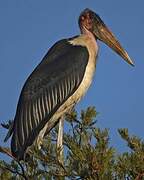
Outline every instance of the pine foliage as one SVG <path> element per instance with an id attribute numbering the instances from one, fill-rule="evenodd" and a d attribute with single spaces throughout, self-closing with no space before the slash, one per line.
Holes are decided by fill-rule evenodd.
<path id="1" fill-rule="evenodd" d="M 0 160 L 0 179 L 8 180 L 17 179 L 21 180 L 25 179 L 32 180 L 42 180 L 57 179 L 61 180 L 66 179 L 79 180 L 77 179 L 90 180 L 119 180 L 123 179 L 132 180 L 144 180 L 144 143 L 141 139 L 136 136 L 130 136 L 127 129 L 117 129 L 121 137 L 127 144 L 129 148 L 128 152 L 118 153 L 115 147 L 110 146 L 109 129 L 102 129 L 98 128 L 96 124 L 97 122 L 96 118 L 98 113 L 96 111 L 94 107 L 89 107 L 85 110 L 86 111 L 82 110 L 79 116 L 76 110 L 66 116 L 66 125 L 64 135 L 64 164 L 62 164 L 57 160 L 56 144 L 58 128 L 56 126 L 45 138 L 42 145 L 41 149 L 39 150 L 34 147 L 32 147 L 28 153 L 28 157 L 25 162 L 23 161 L 18 162 L 17 160 L 13 159 L 9 161 Z M 8 149 L 0 146 L 0 152 L 8 154 Z"/>

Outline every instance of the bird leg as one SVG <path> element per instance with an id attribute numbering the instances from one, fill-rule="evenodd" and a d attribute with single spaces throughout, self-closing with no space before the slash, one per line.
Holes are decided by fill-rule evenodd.
<path id="1" fill-rule="evenodd" d="M 63 146 L 63 136 L 64 122 L 64 117 L 62 117 L 61 119 L 60 117 L 58 131 L 57 146 L 57 157 L 60 164 L 61 162 L 62 166 L 64 164 L 63 149 L 64 149 Z"/>

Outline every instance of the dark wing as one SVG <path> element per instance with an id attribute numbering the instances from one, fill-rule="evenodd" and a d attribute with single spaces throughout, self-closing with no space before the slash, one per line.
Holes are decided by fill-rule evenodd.
<path id="1" fill-rule="evenodd" d="M 41 62 L 32 73 L 27 80 L 23 88 L 20 96 L 14 121 L 13 133 L 11 145 L 12 152 L 14 156 L 20 159 L 23 158 L 24 153 L 28 146 L 32 145 L 32 144 L 38 135 L 40 131 L 45 125 L 62 104 L 74 93 L 79 86 L 83 78 L 88 60 L 88 56 L 89 58 L 88 52 L 86 48 L 81 46 L 72 46 L 66 39 L 58 42 L 52 47 L 46 55 Z"/>

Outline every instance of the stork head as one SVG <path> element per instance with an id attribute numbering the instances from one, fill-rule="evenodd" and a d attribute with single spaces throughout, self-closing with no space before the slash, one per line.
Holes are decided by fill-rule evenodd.
<path id="1" fill-rule="evenodd" d="M 133 62 L 132 61 L 125 50 L 123 48 L 111 31 L 108 28 L 97 14 L 89 9 L 85 9 L 80 15 L 79 20 L 79 24 L 82 34 L 85 30 L 85 29 L 89 31 L 94 35 L 96 40 L 98 39 L 106 44 L 111 48 L 118 54 L 128 63 L 133 66 L 134 66 Z"/>

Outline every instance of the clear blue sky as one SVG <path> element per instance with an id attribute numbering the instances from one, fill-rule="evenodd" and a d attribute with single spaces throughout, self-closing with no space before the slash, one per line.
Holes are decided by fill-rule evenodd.
<path id="1" fill-rule="evenodd" d="M 142 139 L 144 136 L 144 65 L 144 25 L 143 21 L 144 17 L 144 13 L 143 9 L 144 5 L 143 1 L 120 0 L 120 1 L 111 0 L 107 1 L 103 0 L 70 0 L 51 0 L 53 1 L 44 0 L 40 1 L 36 0 L 6 0 L 0 2 L 0 122 L 13 118 L 14 116 L 18 99 L 21 89 L 26 79 L 33 69 L 40 61 L 47 51 L 54 43 L 60 39 L 70 37 L 79 34 L 79 30 L 77 20 L 80 13 L 84 8 L 90 8 L 100 15 L 103 20 L 110 28 L 117 37 L 128 52 L 130 56 L 135 62 L 135 66 L 134 68 L 125 63 L 122 59 L 103 43 L 99 42 L 100 49 L 95 78 L 93 83 L 87 94 L 77 107 L 79 109 L 85 108 L 90 105 L 96 106 L 97 111 L 101 113 L 97 118 L 99 127 L 110 129 L 111 140 L 111 144 L 116 147 L 121 151 L 125 145 L 125 144 L 120 138 L 117 132 L 117 128 L 129 128 L 130 133 L 140 136 Z M 4 145 L 3 140 L 6 132 L 0 128 L 0 145 Z"/>

